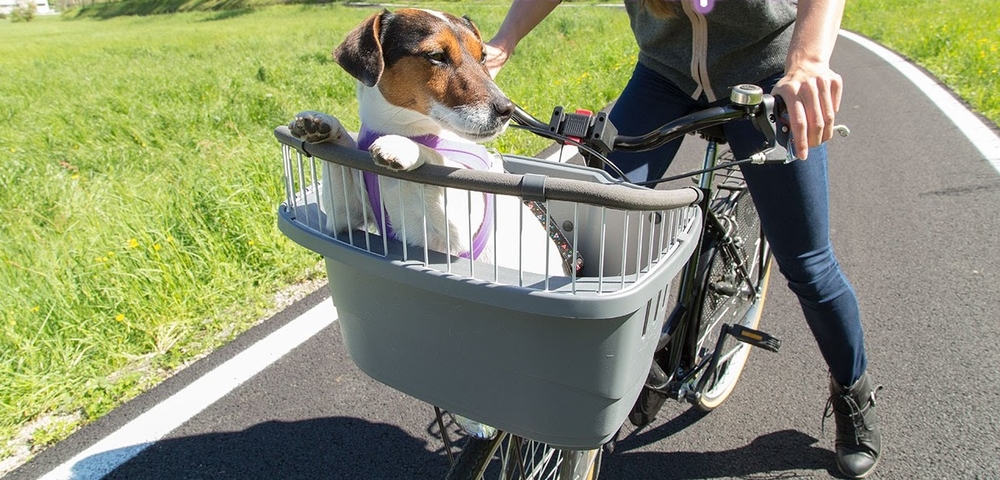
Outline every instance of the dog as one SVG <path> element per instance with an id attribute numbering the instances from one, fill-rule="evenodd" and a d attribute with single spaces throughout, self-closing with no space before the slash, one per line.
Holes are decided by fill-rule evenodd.
<path id="1" fill-rule="evenodd" d="M 289 125 L 292 134 L 308 142 L 334 142 L 353 148 L 367 149 L 376 163 L 395 170 L 412 170 L 424 164 L 503 171 L 502 162 L 478 144 L 492 139 L 505 131 L 515 106 L 494 82 L 484 66 L 485 54 L 481 33 L 470 19 L 430 10 L 409 8 L 373 14 L 349 33 L 333 53 L 334 60 L 357 81 L 357 95 L 362 128 L 356 143 L 335 117 L 314 111 L 299 112 Z M 376 183 L 362 173 L 324 162 L 321 204 L 327 214 L 327 229 L 336 233 L 365 224 L 365 219 L 375 219 L 376 229 L 385 221 L 392 237 L 436 251 L 497 264 L 504 267 L 555 275 L 571 272 L 564 240 L 559 243 L 558 228 L 540 223 L 538 205 L 530 207 L 515 197 L 472 193 L 456 189 L 416 185 L 381 176 Z"/>

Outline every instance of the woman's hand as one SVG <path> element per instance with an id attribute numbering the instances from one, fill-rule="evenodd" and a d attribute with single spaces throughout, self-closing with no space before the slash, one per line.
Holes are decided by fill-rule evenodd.
<path id="1" fill-rule="evenodd" d="M 829 62 L 833 52 L 842 19 L 845 0 L 798 0 L 796 20 L 786 61 L 785 75 L 774 87 L 772 94 L 781 96 L 787 105 L 792 135 L 796 142 L 793 154 L 799 159 L 807 159 L 808 148 L 818 146 L 832 137 L 835 118 L 840 106 L 843 88 L 843 79 L 829 67 Z"/>
<path id="2" fill-rule="evenodd" d="M 484 43 L 485 59 L 485 66 L 491 77 L 495 80 L 500 70 L 506 62 L 510 55 L 509 51 L 501 47 L 488 43 Z"/>
<path id="3" fill-rule="evenodd" d="M 512 54 L 518 43 L 549 14 L 557 7 L 561 0 L 513 0 L 507 14 L 496 35 L 484 45 L 486 56 L 486 67 L 490 75 L 495 79 L 500 70 Z"/>
<path id="4" fill-rule="evenodd" d="M 819 63 L 795 64 L 774 87 L 771 94 L 781 96 L 787 107 L 791 131 L 794 141 L 794 153 L 797 158 L 807 159 L 809 147 L 816 147 L 833 137 L 836 116 L 842 100 L 843 81 L 840 75 L 830 69 L 828 65 Z"/>

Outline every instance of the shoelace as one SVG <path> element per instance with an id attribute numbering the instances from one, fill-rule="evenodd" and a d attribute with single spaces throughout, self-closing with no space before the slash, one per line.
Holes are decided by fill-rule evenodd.
<path id="1" fill-rule="evenodd" d="M 876 395 L 883 387 L 883 385 L 877 385 L 872 390 L 868 398 L 864 403 L 864 407 L 860 406 L 850 394 L 833 394 L 828 398 L 821 422 L 821 432 L 825 434 L 825 420 L 831 417 L 836 413 L 844 414 L 850 418 L 855 428 L 853 429 L 854 437 L 854 443 L 858 445 L 861 441 L 860 432 L 865 431 L 869 429 L 865 419 L 865 415 L 868 410 L 876 405 Z M 848 408 L 849 412 L 837 412 L 834 403 L 835 396 L 843 399 Z"/>

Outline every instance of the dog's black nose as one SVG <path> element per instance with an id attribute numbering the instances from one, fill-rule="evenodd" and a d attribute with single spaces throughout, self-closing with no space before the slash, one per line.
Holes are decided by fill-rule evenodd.
<path id="1" fill-rule="evenodd" d="M 514 103 L 504 96 L 503 98 L 495 100 L 493 103 L 493 107 L 494 111 L 499 117 L 508 118 L 513 114 L 514 110 Z"/>

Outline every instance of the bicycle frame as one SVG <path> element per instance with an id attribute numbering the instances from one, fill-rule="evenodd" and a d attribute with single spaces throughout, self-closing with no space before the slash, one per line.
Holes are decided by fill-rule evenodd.
<path id="1" fill-rule="evenodd" d="M 730 249 L 730 258 L 741 258 L 735 250 L 731 229 L 727 227 L 719 212 L 710 205 L 716 189 L 714 168 L 719 165 L 719 142 L 709 136 L 705 153 L 699 185 L 705 195 L 700 205 L 704 220 L 698 246 L 681 272 L 681 280 L 675 305 L 665 321 L 657 349 L 659 353 L 654 359 L 647 385 L 668 394 L 673 399 L 695 401 L 689 396 L 701 389 L 692 387 L 694 381 L 699 380 L 699 387 L 703 386 L 707 376 L 697 376 L 718 361 L 718 356 L 710 356 L 697 363 L 693 361 L 698 355 L 698 337 L 701 333 L 699 321 L 705 278 L 709 273 L 703 264 L 703 255 L 715 248 Z M 751 284 L 746 265 L 736 264 L 741 280 L 747 283 L 746 287 L 752 290 L 755 296 L 759 298 L 761 286 Z M 731 192 L 733 196 L 729 201 L 734 203 L 747 192 L 742 190 Z M 763 254 L 759 261 L 766 262 L 770 258 Z"/>

